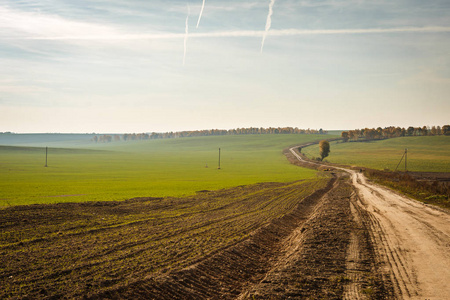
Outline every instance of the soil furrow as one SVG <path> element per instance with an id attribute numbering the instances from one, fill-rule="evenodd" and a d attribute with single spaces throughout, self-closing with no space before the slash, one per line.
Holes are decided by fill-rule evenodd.
<path id="1" fill-rule="evenodd" d="M 268 262 L 279 250 L 281 246 L 281 237 L 293 231 L 301 221 L 307 219 L 306 213 L 311 213 L 321 196 L 326 190 L 322 190 L 315 193 L 301 202 L 294 212 L 274 221 L 270 224 L 261 228 L 248 239 L 197 264 L 183 270 L 174 272 L 167 276 L 150 278 L 133 283 L 123 288 L 91 296 L 94 298 L 102 298 L 109 297 L 119 299 L 135 298 L 139 290 L 144 289 L 148 291 L 146 298 L 173 299 L 169 296 L 152 294 L 151 290 L 182 290 L 188 293 L 185 298 L 205 299 L 211 297 L 211 291 L 215 291 L 212 298 L 219 299 L 231 299 L 239 295 L 244 286 L 262 279 L 266 271 Z M 203 278 L 200 283 L 189 278 Z M 328 185 L 327 190 L 332 187 L 332 182 Z M 204 276 L 206 268 L 208 276 Z"/>

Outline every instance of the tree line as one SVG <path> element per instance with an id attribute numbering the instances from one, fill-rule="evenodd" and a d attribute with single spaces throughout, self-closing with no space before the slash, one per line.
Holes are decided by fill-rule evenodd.
<path id="1" fill-rule="evenodd" d="M 313 129 L 302 129 L 290 127 L 275 127 L 263 128 L 251 127 L 249 128 L 239 128 L 227 130 L 217 129 L 201 130 L 191 131 L 169 132 L 159 133 L 155 132 L 149 133 L 133 133 L 96 135 L 91 139 L 95 142 L 100 142 L 105 143 L 121 141 L 135 141 L 159 139 L 176 138 L 190 137 L 211 136 L 237 135 L 260 134 L 327 134 L 327 131 L 320 129 L 319 130 Z"/>
<path id="2" fill-rule="evenodd" d="M 360 139 L 371 140 L 375 140 L 407 136 L 419 136 L 450 135 L 450 125 L 446 125 L 441 128 L 440 126 L 433 126 L 430 128 L 429 126 L 417 127 L 413 127 L 411 126 L 407 128 L 395 127 L 394 126 L 382 128 L 380 127 L 376 128 L 368 128 L 351 130 L 342 132 L 341 136 L 344 142 L 351 141 L 356 141 Z"/>

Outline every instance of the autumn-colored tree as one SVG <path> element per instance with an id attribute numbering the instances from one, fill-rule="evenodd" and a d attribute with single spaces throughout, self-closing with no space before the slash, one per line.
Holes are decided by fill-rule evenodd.
<path id="1" fill-rule="evenodd" d="M 450 125 L 444 125 L 442 128 L 442 133 L 447 136 L 450 135 Z"/>
<path id="2" fill-rule="evenodd" d="M 349 133 L 347 131 L 343 131 L 341 134 L 341 138 L 342 137 L 344 142 L 347 142 L 349 138 Z"/>
<path id="3" fill-rule="evenodd" d="M 403 128 L 401 130 L 401 135 L 399 135 L 403 137 L 406 136 L 406 130 L 407 129 Z"/>
<path id="4" fill-rule="evenodd" d="M 430 133 L 430 134 L 434 136 L 435 135 L 437 134 L 437 131 L 435 126 L 432 126 Z"/>
<path id="5" fill-rule="evenodd" d="M 358 137 L 355 131 L 354 130 L 350 130 L 352 131 L 349 131 L 349 138 L 353 140 L 357 140 L 358 138 Z"/>
<path id="6" fill-rule="evenodd" d="M 324 140 L 322 140 L 321 142 L 320 140 L 319 147 L 321 160 L 323 161 L 323 159 L 329 155 L 330 151 L 330 145 L 328 141 Z"/>
<path id="7" fill-rule="evenodd" d="M 407 128 L 407 134 L 408 136 L 412 136 L 414 132 L 414 127 L 411 126 Z"/>
<path id="8" fill-rule="evenodd" d="M 380 140 L 383 136 L 383 129 L 380 127 L 379 127 L 376 129 L 378 138 L 380 138 Z"/>

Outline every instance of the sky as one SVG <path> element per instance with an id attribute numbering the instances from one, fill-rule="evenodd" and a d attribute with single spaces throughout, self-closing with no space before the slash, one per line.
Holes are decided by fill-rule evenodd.
<path id="1" fill-rule="evenodd" d="M 76 0 L 0 0 L 0 132 L 31 133 L 35 132 L 92 133 L 158 132 L 209 129 L 229 129 L 241 127 L 291 127 L 319 129 L 352 129 L 369 127 L 443 125 L 450 123 L 450 0 L 297 0 L 226 0 Z"/>

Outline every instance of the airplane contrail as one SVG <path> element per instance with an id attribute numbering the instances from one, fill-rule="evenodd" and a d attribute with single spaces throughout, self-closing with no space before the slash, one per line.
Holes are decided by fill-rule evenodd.
<path id="1" fill-rule="evenodd" d="M 187 43 L 189 31 L 188 28 L 188 23 L 190 12 L 190 8 L 188 3 L 188 12 L 185 23 L 185 29 L 184 42 L 184 46 L 183 63 L 183 67 L 185 64 L 186 55 L 187 49 Z"/>
<path id="2" fill-rule="evenodd" d="M 200 12 L 196 27 L 197 29 L 199 26 L 199 24 L 201 19 L 205 4 L 205 0 L 203 0 L 202 6 Z"/>
<path id="3" fill-rule="evenodd" d="M 269 11 L 267 16 L 265 29 L 264 34 L 262 39 L 261 48 L 261 54 L 263 51 L 264 43 L 268 32 L 271 26 L 271 17 L 273 13 L 273 6 L 275 2 L 275 0 L 271 0 L 269 6 Z"/>

